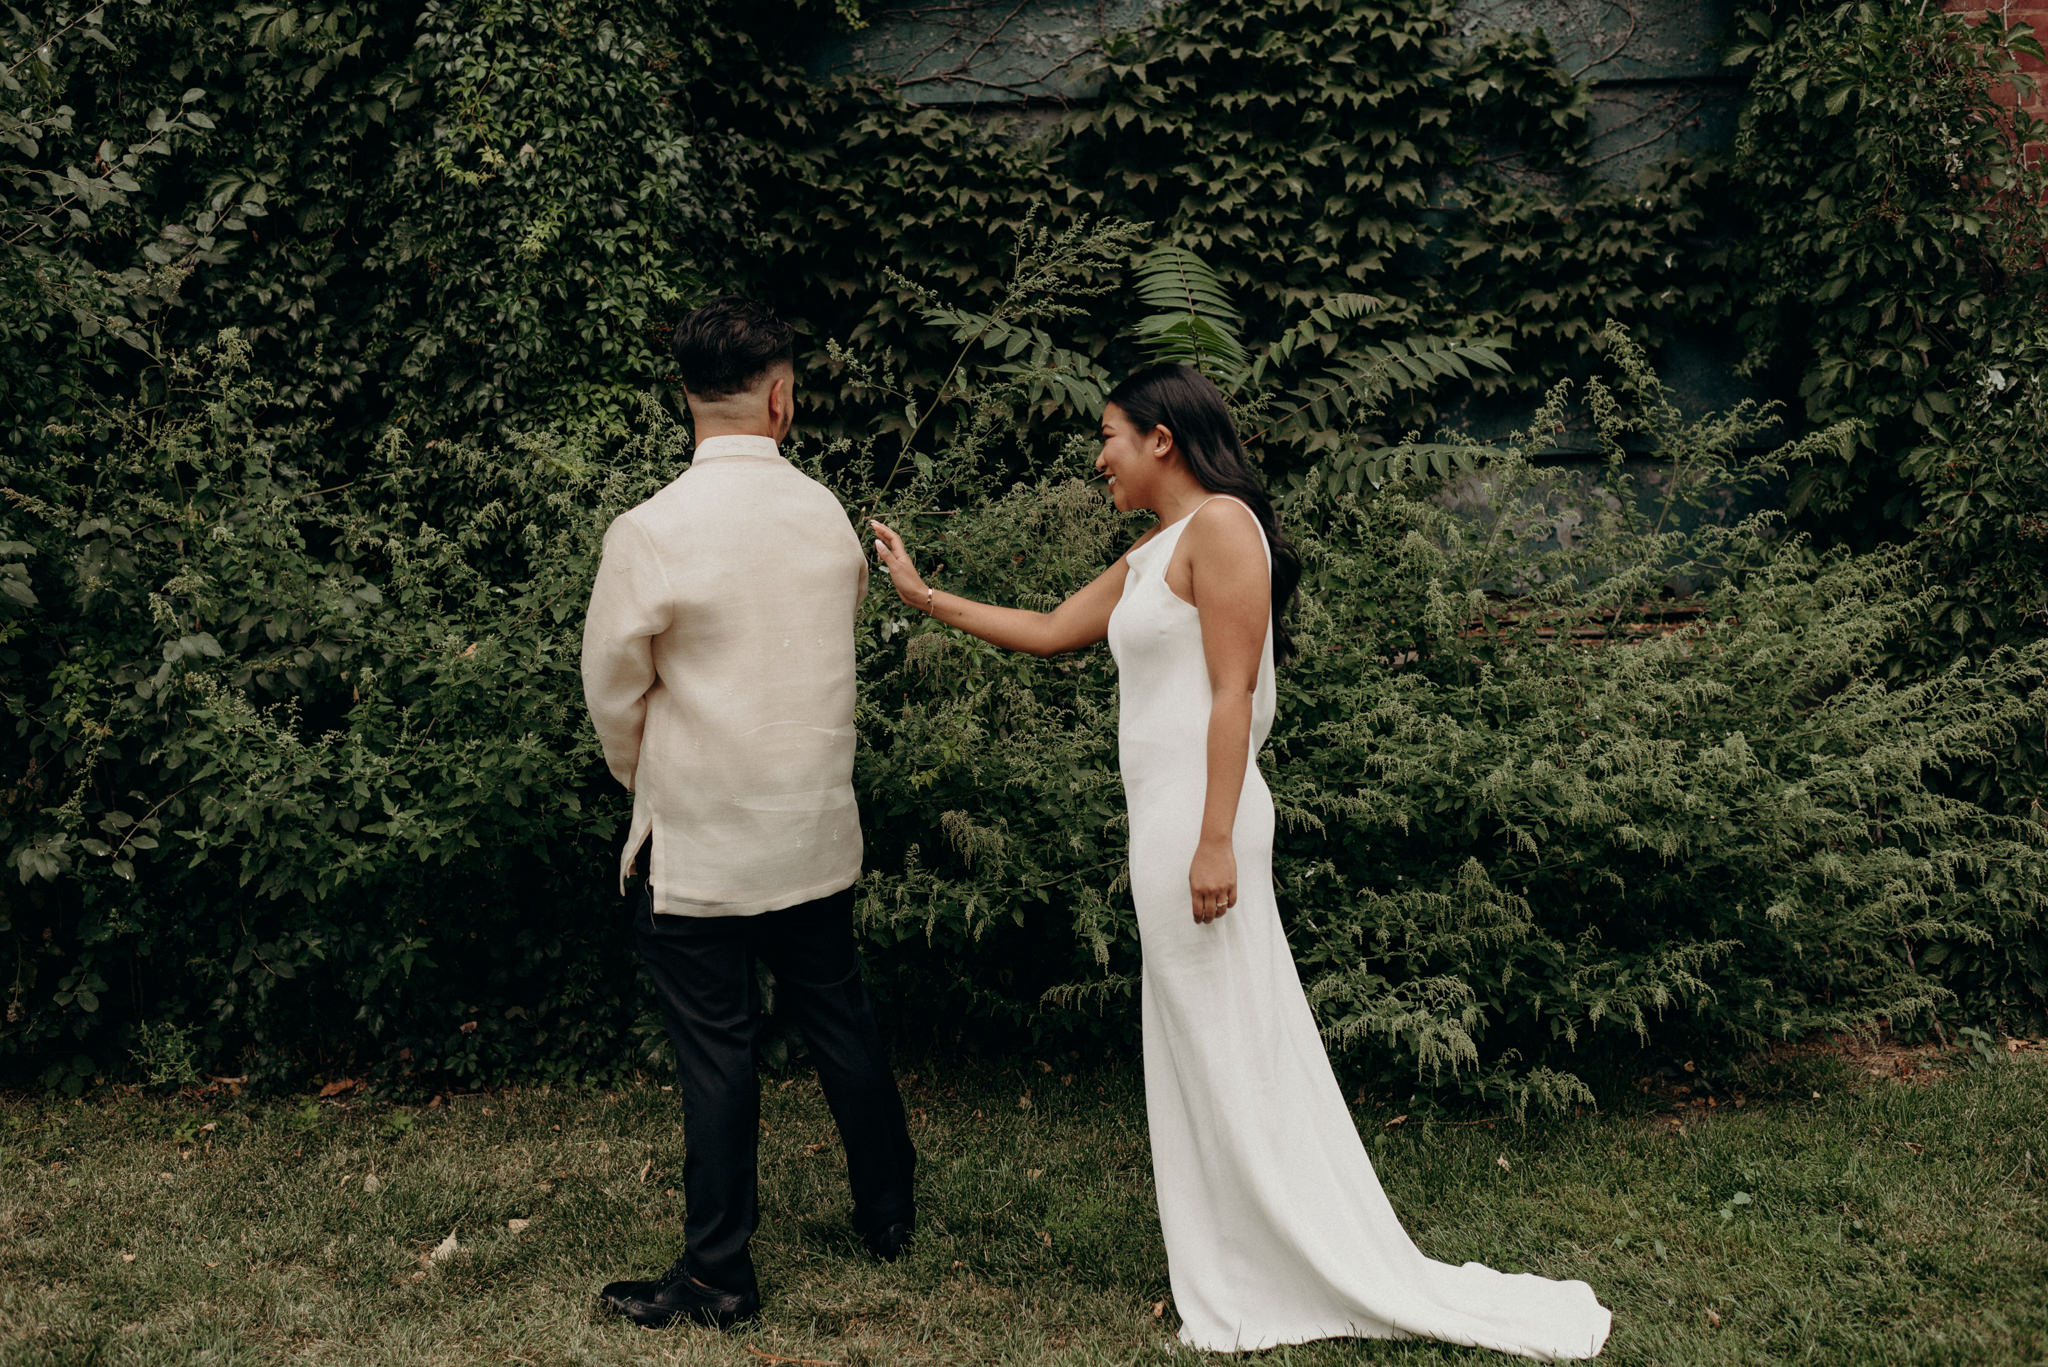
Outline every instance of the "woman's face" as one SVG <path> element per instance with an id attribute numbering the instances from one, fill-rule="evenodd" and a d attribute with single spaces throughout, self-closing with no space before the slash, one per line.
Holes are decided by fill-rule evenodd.
<path id="1" fill-rule="evenodd" d="M 1106 477 L 1114 506 L 1121 512 L 1150 506 L 1152 486 L 1160 464 L 1158 453 L 1170 446 L 1170 440 L 1162 427 L 1142 433 L 1117 404 L 1105 405 L 1100 432 L 1103 444 L 1094 467 Z"/>

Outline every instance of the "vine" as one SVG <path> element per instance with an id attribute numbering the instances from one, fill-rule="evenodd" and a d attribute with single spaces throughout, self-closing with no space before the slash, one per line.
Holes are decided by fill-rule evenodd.
<path id="1" fill-rule="evenodd" d="M 1701 203 L 1714 173 L 1676 159 L 1623 188 L 1590 175 L 1585 148 L 1587 89 L 1560 68 L 1540 36 L 1491 31 L 1463 37 L 1448 0 L 1309 0 L 1284 6 L 1237 0 L 1174 8 L 1151 31 L 1113 39 L 1102 61 L 1100 99 L 1036 130 L 1017 116 L 986 118 L 904 105 L 887 82 L 813 81 L 768 37 L 778 26 L 756 22 L 700 101 L 699 113 L 761 145 L 778 167 L 761 185 L 764 231 L 751 282 L 815 328 L 812 381 L 829 418 L 846 430 L 906 432 L 897 415 L 867 405 L 822 350 L 823 337 L 883 345 L 922 382 L 942 372 L 947 354 L 924 326 L 917 286 L 936 286 L 974 306 L 993 301 L 1005 263 L 988 248 L 1038 210 L 1058 221 L 1103 214 L 1152 225 L 1149 249 L 1189 249 L 1210 265 L 1242 306 L 1251 335 L 1295 336 L 1335 366 L 1371 364 L 1370 347 L 1422 334 L 1489 340 L 1503 347 L 1512 371 L 1478 375 L 1467 396 L 1529 392 L 1587 364 L 1606 322 L 1620 320 L 1653 343 L 1675 326 L 1726 317 L 1730 298 Z M 1348 436 L 1379 443 L 1446 416 L 1428 397 L 1413 393 L 1372 414 L 1279 442 L 1302 460 Z M 1073 345 L 1112 370 L 1137 356 L 1134 340 L 1080 328 Z M 1338 296 L 1364 296 L 1372 305 L 1356 323 L 1318 316 L 1317 309 Z"/>
<path id="2" fill-rule="evenodd" d="M 1937 506 L 1974 420 L 2019 401 L 2017 380 L 2038 371 L 2048 332 L 2048 170 L 2028 164 L 2025 149 L 2043 130 L 2025 108 L 2000 104 L 1997 85 L 2033 90 L 2017 59 L 2044 53 L 2028 26 L 1989 14 L 1977 23 L 1938 10 L 1862 5 L 1760 7 L 1744 15 L 1744 38 L 1727 57 L 1756 67 L 1739 128 L 1732 189 L 1753 226 L 1737 246 L 1736 266 L 1751 285 L 1740 319 L 1752 372 L 1778 367 L 1792 375 L 1810 422 L 1851 422 L 1856 434 L 1839 461 L 1813 466 L 1794 484 L 1793 505 L 1856 522 L 1865 536 L 1897 533 Z"/>

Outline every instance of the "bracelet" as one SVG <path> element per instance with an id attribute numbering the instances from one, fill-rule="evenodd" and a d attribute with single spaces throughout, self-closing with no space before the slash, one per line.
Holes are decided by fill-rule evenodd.
<path id="1" fill-rule="evenodd" d="M 927 583 L 927 599 L 923 609 L 924 614 L 928 616 L 932 615 L 935 593 L 935 589 Z"/>

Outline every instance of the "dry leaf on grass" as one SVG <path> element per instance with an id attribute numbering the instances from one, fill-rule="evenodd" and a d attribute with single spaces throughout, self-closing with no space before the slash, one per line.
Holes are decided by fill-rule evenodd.
<path id="1" fill-rule="evenodd" d="M 772 1367 L 837 1367 L 832 1361 L 791 1357 L 762 1351 L 749 1343 L 744 1351 Z"/>
<path id="2" fill-rule="evenodd" d="M 455 1234 L 452 1230 L 449 1235 L 422 1258 L 422 1267 L 444 1262 L 452 1258 L 461 1249 Z"/>
<path id="3" fill-rule="evenodd" d="M 1167 1302 L 1163 1298 L 1161 1301 L 1154 1303 L 1150 1310 L 1153 1318 L 1158 1319 L 1162 1319 Z"/>
<path id="4" fill-rule="evenodd" d="M 137 1255 L 133 1253 L 121 1253 L 120 1260 L 124 1263 L 132 1263 L 137 1260 Z"/>
<path id="5" fill-rule="evenodd" d="M 1496 1157 L 1496 1165 L 1505 1171 L 1510 1171 L 1511 1167 L 1510 1160 L 1504 1155 Z"/>
<path id="6" fill-rule="evenodd" d="M 516 1234 L 522 1232 L 528 1228 L 532 1222 L 528 1219 L 513 1218 L 507 1220 L 507 1228 L 509 1232 Z"/>
<path id="7" fill-rule="evenodd" d="M 376 1194 L 383 1189 L 384 1183 L 374 1173 L 363 1176 L 361 1190 L 366 1194 Z"/>

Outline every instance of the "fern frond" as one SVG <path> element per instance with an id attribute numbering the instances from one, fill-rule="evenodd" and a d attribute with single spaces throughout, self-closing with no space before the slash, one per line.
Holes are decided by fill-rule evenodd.
<path id="1" fill-rule="evenodd" d="M 1183 248 L 1170 246 L 1156 249 L 1138 260 L 1135 285 L 1139 301 L 1154 311 L 1138 320 L 1129 330 L 1150 361 L 1193 365 L 1227 392 L 1242 382 L 1250 368 L 1240 333 L 1243 321 L 1220 277 L 1197 256 Z"/>
<path id="2" fill-rule="evenodd" d="M 946 329 L 952 341 L 999 352 L 1002 359 L 989 369 L 1018 383 L 1027 402 L 1035 405 L 1047 402 L 1092 420 L 1098 414 L 1110 384 L 1108 373 L 1091 356 L 1057 345 L 1045 330 L 1020 326 L 991 315 L 930 305 L 919 311 L 925 322 Z"/>
<path id="3" fill-rule="evenodd" d="M 1284 366 L 1293 360 L 1296 353 L 1314 343 L 1325 357 L 1332 354 L 1339 344 L 1338 325 L 1378 311 L 1384 305 L 1375 296 L 1350 293 L 1335 296 L 1314 309 L 1302 320 L 1286 331 L 1261 354 L 1251 368 L 1248 378 L 1250 384 L 1257 387 L 1269 370 Z"/>
<path id="4" fill-rule="evenodd" d="M 1247 440 L 1248 444 L 1264 438 L 1306 441 L 1312 451 L 1334 445 L 1334 432 L 1362 408 L 1369 409 L 1401 390 L 1428 389 L 1448 378 L 1470 379 L 1475 368 L 1504 373 L 1510 369 L 1497 343 L 1483 339 L 1450 339 L 1425 337 L 1364 344 L 1344 361 L 1307 384 L 1293 390 L 1289 397 L 1297 401 Z"/>
<path id="5" fill-rule="evenodd" d="M 1073 1010 L 1091 1007 L 1100 1013 L 1116 998 L 1128 998 L 1134 995 L 1139 985 L 1138 977 L 1130 974 L 1114 973 L 1092 982 L 1059 984 L 1046 989 L 1040 999 L 1042 1005 Z"/>

